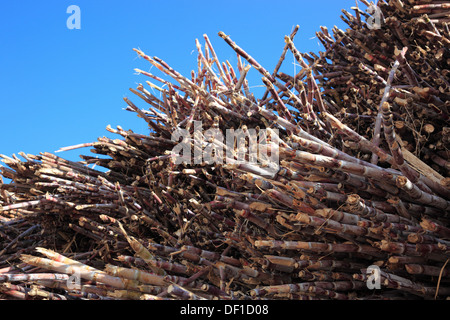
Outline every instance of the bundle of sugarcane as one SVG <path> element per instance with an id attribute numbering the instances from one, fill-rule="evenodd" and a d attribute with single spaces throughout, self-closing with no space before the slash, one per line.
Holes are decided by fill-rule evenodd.
<path id="1" fill-rule="evenodd" d="M 420 168 L 420 164 L 413 160 L 412 153 L 428 164 L 436 171 L 439 180 L 448 174 L 449 166 L 447 153 L 449 129 L 448 125 L 450 88 L 449 75 L 449 30 L 450 14 L 449 3 L 445 1 L 392 1 L 388 3 L 380 1 L 373 15 L 379 18 L 379 24 L 371 27 L 361 21 L 362 15 L 368 15 L 355 6 L 355 16 L 344 10 L 341 18 L 351 27 L 346 32 L 333 27 L 334 41 L 326 28 L 316 34 L 318 38 L 327 50 L 322 56 L 314 61 L 317 73 L 316 77 L 324 89 L 324 94 L 332 100 L 331 110 L 348 125 L 377 146 L 381 145 L 389 151 L 389 139 L 382 139 L 383 115 L 388 119 L 393 118 L 387 125 L 396 132 L 396 140 L 404 149 L 404 157 Z M 363 157 L 370 159 L 372 163 L 377 163 L 378 155 L 366 153 Z M 363 152 L 371 150 L 361 150 L 348 143 L 345 147 L 353 152 Z M 387 101 L 391 102 L 391 110 L 387 109 L 383 112 L 383 103 Z"/>
<path id="2" fill-rule="evenodd" d="M 0 184 L 0 296 L 9 299 L 339 299 L 444 299 L 450 295 L 450 273 L 446 268 L 450 253 L 450 205 L 445 164 L 434 167 L 437 157 L 446 159 L 446 136 L 448 47 L 438 45 L 448 43 L 448 2 L 406 3 L 398 0 L 379 3 L 376 9 L 382 19 L 377 30 L 361 16 L 374 17 L 355 7 L 356 17 L 346 14 L 351 29 L 344 31 L 334 28 L 336 40 L 332 40 L 325 28 L 318 35 L 327 50 L 319 56 L 301 54 L 293 43 L 298 27 L 288 36 L 279 62 L 271 74 L 222 31 L 218 34 L 237 54 L 237 70 L 227 61 L 221 64 L 207 35 L 204 47 L 196 40 L 198 52 L 197 70 L 186 78 L 164 61 L 136 49 L 137 54 L 175 82 L 171 82 L 148 72 L 136 70 L 143 75 L 164 85 L 147 81 L 131 91 L 147 105 L 142 109 L 125 97 L 127 108 L 148 123 L 150 135 L 139 134 L 119 127 L 106 129 L 121 137 L 117 139 L 103 137 L 94 142 L 63 148 L 59 151 L 87 147 L 97 156 L 81 156 L 83 161 L 73 162 L 47 152 L 36 155 L 20 153 L 23 159 L 1 155 L 6 167 L 0 167 L 3 176 L 12 182 Z M 258 100 L 250 91 L 247 74 L 252 67 L 260 72 L 268 91 Z M 290 76 L 278 71 L 288 50 L 302 67 L 299 74 Z M 429 144 L 422 141 L 423 131 L 402 135 L 416 128 L 415 119 L 433 127 Z M 414 51 L 423 62 L 412 63 Z M 416 32 L 418 23 L 431 28 Z M 398 40 L 406 49 L 394 50 Z M 405 126 L 400 128 L 397 120 L 402 118 Z M 91 164 L 108 170 L 95 170 Z"/>

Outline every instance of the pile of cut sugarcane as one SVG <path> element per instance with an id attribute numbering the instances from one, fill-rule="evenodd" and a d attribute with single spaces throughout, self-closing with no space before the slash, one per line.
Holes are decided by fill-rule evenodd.
<path id="1" fill-rule="evenodd" d="M 237 54 L 237 67 L 220 62 L 206 34 L 204 47 L 197 41 L 198 54 L 197 69 L 188 76 L 179 73 L 162 60 L 135 49 L 136 53 L 164 74 L 163 78 L 142 70 L 136 70 L 149 80 L 132 90 L 146 107 L 141 108 L 125 97 L 126 107 L 148 123 L 150 134 L 139 134 L 127 129 L 107 127 L 118 139 L 102 137 L 98 141 L 60 149 L 67 150 L 90 146 L 92 154 L 77 163 L 49 153 L 2 156 L 1 175 L 12 182 L 0 181 L 0 299 L 144 299 L 281 299 L 304 300 L 327 299 L 446 299 L 450 294 L 450 211 L 449 168 L 450 127 L 449 123 L 450 1 L 388 0 L 374 6 L 363 0 L 365 11 L 356 6 L 342 16 L 350 29 L 333 28 L 333 37 L 324 26 L 317 36 L 327 50 L 319 54 L 299 52 L 293 41 L 299 26 L 285 39 L 286 43 L 277 67 L 270 73 L 222 31 L 218 34 Z M 260 147 L 256 161 L 250 161 L 251 141 L 227 144 L 211 132 L 230 132 L 257 133 Z M 267 90 L 260 99 L 252 93 L 246 76 L 251 67 L 260 72 Z M 303 69 L 297 74 L 289 75 L 279 71 L 287 54 L 292 54 Z M 184 152 L 174 152 L 182 144 Z"/>

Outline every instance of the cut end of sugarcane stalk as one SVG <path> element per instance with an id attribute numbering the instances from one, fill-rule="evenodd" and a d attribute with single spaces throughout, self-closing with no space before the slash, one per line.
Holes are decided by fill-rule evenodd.
<path id="1" fill-rule="evenodd" d="M 436 224 L 431 221 L 427 219 L 423 219 L 420 223 L 420 226 L 424 229 L 428 231 L 436 231 L 437 227 Z"/>
<path id="2" fill-rule="evenodd" d="M 37 265 L 37 260 L 38 258 L 34 256 L 26 254 L 22 254 L 21 256 L 20 254 L 20 260 L 24 262 L 25 263 L 32 265 Z"/>
<path id="3" fill-rule="evenodd" d="M 347 197 L 347 203 L 351 205 L 353 205 L 358 204 L 360 200 L 360 196 L 356 194 L 352 194 Z"/>
<path id="4" fill-rule="evenodd" d="M 402 176 L 398 176 L 396 180 L 396 185 L 400 188 L 402 188 L 406 186 L 407 185 L 409 181 L 406 177 Z"/>
<path id="5" fill-rule="evenodd" d="M 36 251 L 48 257 L 50 257 L 50 258 L 55 256 L 58 255 L 57 253 L 49 249 L 48 249 L 41 247 L 36 247 Z"/>
<path id="6" fill-rule="evenodd" d="M 226 39 L 228 37 L 224 32 L 220 31 L 218 34 L 222 39 Z"/>
<path id="7" fill-rule="evenodd" d="M 133 51 L 135 51 L 139 56 L 144 57 L 145 56 L 144 52 L 138 49 L 134 48 L 133 47 Z"/>

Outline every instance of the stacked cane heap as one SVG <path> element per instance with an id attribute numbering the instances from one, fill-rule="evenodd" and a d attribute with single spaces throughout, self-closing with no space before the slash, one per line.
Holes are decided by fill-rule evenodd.
<path id="1" fill-rule="evenodd" d="M 0 297 L 6 299 L 302 299 L 446 299 L 450 294 L 450 200 L 449 178 L 450 116 L 450 29 L 450 1 L 414 0 L 380 0 L 375 7 L 364 0 L 365 10 L 355 6 L 352 14 L 344 10 L 342 18 L 350 27 L 346 30 L 321 28 L 317 35 L 326 50 L 319 54 L 299 52 L 293 42 L 298 26 L 285 39 L 285 46 L 276 68 L 270 73 L 223 32 L 218 35 L 237 53 L 237 67 L 220 62 L 207 35 L 204 47 L 196 40 L 198 51 L 197 70 L 186 76 L 171 68 L 165 61 L 136 49 L 137 54 L 172 79 L 173 83 L 143 70 L 137 70 L 147 79 L 159 81 L 161 86 L 148 81 L 131 90 L 147 106 L 140 108 L 126 97 L 127 108 L 148 123 L 150 135 L 108 126 L 107 131 L 118 135 L 117 139 L 102 137 L 95 142 L 64 148 L 60 151 L 91 146 L 91 152 L 101 156 L 81 156 L 83 161 L 73 162 L 47 152 L 36 155 L 19 153 L 21 157 L 2 155 L 1 175 L 12 182 L 0 179 Z M 225 133 L 229 128 L 258 133 L 260 142 L 257 162 L 237 160 L 248 151 L 250 143 L 230 145 L 214 136 L 204 134 L 210 128 Z M 251 92 L 247 77 L 250 67 L 260 72 L 267 92 L 259 99 Z M 279 71 L 287 53 L 291 53 L 302 68 L 298 74 L 289 75 Z M 181 143 L 173 135 L 181 130 L 190 134 L 183 140 L 191 152 L 177 154 L 172 151 Z M 195 161 L 207 149 L 225 161 Z M 275 154 L 279 157 L 276 165 L 266 158 Z M 95 170 L 94 164 L 108 170 Z M 195 130 L 201 121 L 202 131 Z"/>

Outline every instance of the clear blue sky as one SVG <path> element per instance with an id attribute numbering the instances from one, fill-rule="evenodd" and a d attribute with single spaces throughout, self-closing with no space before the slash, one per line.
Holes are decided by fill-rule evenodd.
<path id="1" fill-rule="evenodd" d="M 146 106 L 128 90 L 149 79 L 144 76 L 135 74 L 134 67 L 149 71 L 150 65 L 138 57 L 132 48 L 139 48 L 151 56 L 158 56 L 185 75 L 189 75 L 191 70 L 196 68 L 195 39 L 203 40 L 202 35 L 207 33 L 221 61 L 229 60 L 235 67 L 236 55 L 216 33 L 222 30 L 271 72 L 275 66 L 284 46 L 284 36 L 289 35 L 295 25 L 299 23 L 300 29 L 295 39 L 296 47 L 303 52 L 318 51 L 323 49 L 313 37 L 321 25 L 327 26 L 330 31 L 335 24 L 342 29 L 346 27 L 339 17 L 342 7 L 348 10 L 355 5 L 355 0 L 276 0 L 179 1 L 131 0 L 126 1 L 106 0 L 38 0 L 2 1 L 0 15 L 0 153 L 10 156 L 21 151 L 34 154 L 45 151 L 53 152 L 61 147 L 95 141 L 99 136 L 118 137 L 105 131 L 108 124 L 141 133 L 148 133 L 147 124 L 134 114 L 123 110 L 125 104 L 122 97 L 127 96 L 141 107 Z M 66 11 L 71 4 L 81 8 L 81 30 L 69 30 L 65 24 L 70 15 Z M 90 154 L 89 148 L 58 154 L 68 159 L 78 161 L 78 154 Z M 250 76 L 250 86 L 261 86 L 260 76 L 253 70 Z M 284 67 L 294 68 L 292 55 L 288 53 Z M 162 76 L 158 70 L 153 69 L 156 75 Z"/>

